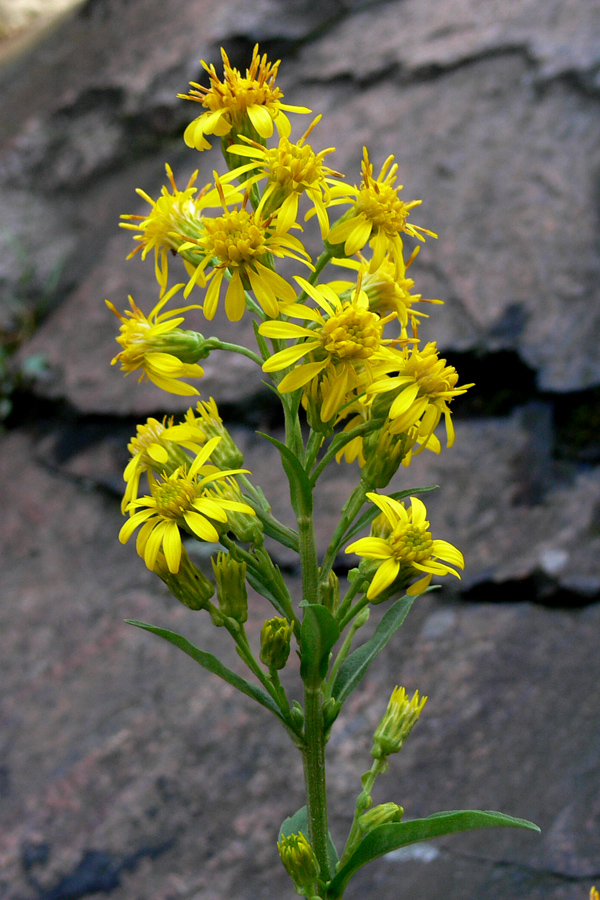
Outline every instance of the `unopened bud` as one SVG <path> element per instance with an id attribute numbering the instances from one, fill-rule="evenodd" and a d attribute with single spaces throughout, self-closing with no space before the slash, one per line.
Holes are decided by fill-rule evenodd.
<path id="1" fill-rule="evenodd" d="M 220 436 L 221 440 L 211 455 L 211 459 L 219 468 L 226 469 L 240 468 L 243 464 L 244 459 L 243 454 L 233 440 L 230 434 L 223 424 L 223 421 L 219 414 L 217 405 L 212 397 L 207 401 L 199 401 L 197 405 L 197 422 L 209 438 Z"/>
<path id="2" fill-rule="evenodd" d="M 303 833 L 299 832 L 286 837 L 282 834 L 277 846 L 283 864 L 295 885 L 303 893 L 313 885 L 320 875 L 320 867 L 314 851 Z"/>
<path id="3" fill-rule="evenodd" d="M 403 687 L 396 687 L 393 692 L 386 711 L 375 731 L 373 738 L 372 756 L 376 759 L 384 758 L 391 754 L 399 752 L 417 721 L 428 697 L 420 698 L 417 690 L 410 701 Z"/>
<path id="4" fill-rule="evenodd" d="M 214 585 L 191 561 L 183 546 L 178 573 L 170 573 L 163 551 L 159 551 L 155 565 L 154 570 L 168 587 L 174 596 L 190 609 L 195 610 L 208 609 L 212 606 L 208 602 L 215 592 Z"/>
<path id="5" fill-rule="evenodd" d="M 217 585 L 217 594 L 220 610 L 225 617 L 231 618 L 242 624 L 248 619 L 248 600 L 246 584 L 246 563 L 236 561 L 229 553 L 219 552 L 216 558 L 212 557 L 211 561 Z"/>
<path id="6" fill-rule="evenodd" d="M 413 428 L 411 433 L 392 434 L 389 428 L 389 419 L 379 431 L 370 432 L 365 436 L 363 442 L 363 452 L 366 460 L 361 472 L 361 481 L 372 490 L 385 488 L 399 468 L 404 458 L 414 446 L 417 438 L 417 431 Z"/>
<path id="7" fill-rule="evenodd" d="M 321 584 L 321 593 L 323 605 L 334 615 L 339 605 L 340 594 L 339 587 L 339 577 L 332 571 L 330 571 L 327 582 Z"/>
<path id="8" fill-rule="evenodd" d="M 284 668 L 289 657 L 291 640 L 293 628 L 285 618 L 274 617 L 265 621 L 261 630 L 260 641 L 260 660 L 269 670 L 274 669 L 278 670 Z"/>
<path id="9" fill-rule="evenodd" d="M 376 827 L 380 825 L 393 823 L 401 821 L 404 811 L 402 807 L 392 802 L 388 802 L 376 806 L 362 814 L 358 819 L 358 823 L 360 830 L 363 835 L 371 831 Z"/>

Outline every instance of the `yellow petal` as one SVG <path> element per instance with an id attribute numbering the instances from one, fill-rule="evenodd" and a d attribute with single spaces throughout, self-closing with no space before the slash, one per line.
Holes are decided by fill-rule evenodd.
<path id="1" fill-rule="evenodd" d="M 388 558 L 379 566 L 375 574 L 367 592 L 367 598 L 371 599 L 389 587 L 394 581 L 399 571 L 399 562 L 394 558 Z"/>
<path id="2" fill-rule="evenodd" d="M 278 386 L 278 390 L 282 393 L 291 392 L 305 385 L 320 373 L 328 364 L 327 360 L 324 361 L 304 364 L 298 367 L 284 377 Z"/>
<path id="3" fill-rule="evenodd" d="M 174 521 L 169 521 L 166 525 L 163 538 L 163 548 L 168 567 L 171 573 L 177 573 L 179 569 L 182 549 L 182 544 L 178 526 Z"/>

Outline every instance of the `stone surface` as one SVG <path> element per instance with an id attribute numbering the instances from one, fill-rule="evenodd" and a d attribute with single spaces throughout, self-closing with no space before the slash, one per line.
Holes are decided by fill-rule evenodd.
<path id="1" fill-rule="evenodd" d="M 122 548 L 115 539 L 121 518 L 115 502 L 36 462 L 38 440 L 17 431 L 0 443 L 0 474 L 7 503 L 0 536 L 2 555 L 12 563 L 2 569 L 2 725 L 1 891 L 6 900 L 58 900 L 106 891 L 117 900 L 136 896 L 252 899 L 292 894 L 275 853 L 277 824 L 302 803 L 300 761 L 281 729 L 263 712 L 155 637 L 129 628 L 121 620 L 131 616 L 176 629 L 238 668 L 231 645 L 203 614 L 193 614 L 170 599 L 129 546 Z M 429 695 L 428 707 L 405 749 L 376 787 L 376 803 L 392 798 L 405 806 L 407 816 L 421 816 L 443 808 L 496 808 L 536 820 L 543 828 L 542 838 L 513 831 L 491 831 L 445 839 L 364 869 L 349 897 L 394 894 L 400 879 L 406 892 L 426 900 L 500 896 L 518 900 L 585 898 L 598 869 L 598 702 L 597 605 L 576 613 L 516 605 L 459 604 L 429 596 L 420 601 L 385 652 L 376 660 L 337 724 L 328 750 L 333 834 L 341 841 L 362 771 L 369 766 L 370 736 L 396 682 Z M 248 632 L 254 643 L 268 607 L 260 598 L 252 598 Z M 297 697 L 298 683 L 293 664 L 286 685 Z"/>

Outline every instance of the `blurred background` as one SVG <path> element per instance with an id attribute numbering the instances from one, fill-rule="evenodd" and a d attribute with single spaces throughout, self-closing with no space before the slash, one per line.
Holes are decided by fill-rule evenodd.
<path id="1" fill-rule="evenodd" d="M 184 402 L 110 369 L 117 323 L 104 304 L 105 296 L 122 310 L 129 292 L 147 312 L 157 300 L 152 261 L 125 260 L 132 239 L 117 227 L 119 214 L 145 211 L 136 186 L 157 197 L 168 160 L 181 184 L 198 165 L 203 185 L 221 158 L 187 150 L 180 135 L 199 109 L 175 97 L 201 76 L 200 58 L 218 64 L 221 44 L 239 68 L 248 64 L 254 43 L 282 62 L 280 82 L 287 100 L 325 115 L 312 137 L 315 148 L 338 147 L 331 164 L 357 182 L 364 143 L 377 168 L 394 152 L 407 197 L 424 199 L 415 220 L 441 236 L 427 242 L 413 269 L 418 292 L 445 300 L 422 330 L 475 388 L 454 403 L 457 438 L 453 450 L 419 455 L 393 486 L 440 484 L 427 501 L 434 532 L 463 549 L 467 568 L 461 585 L 422 599 L 346 707 L 328 747 L 333 837 L 342 842 L 369 758 L 370 738 L 395 684 L 429 695 L 427 707 L 407 746 L 378 786 L 375 802 L 394 800 L 413 818 L 449 808 L 490 808 L 537 821 L 543 835 L 497 830 L 458 836 L 396 852 L 360 872 L 347 897 L 415 900 L 585 900 L 600 877 L 600 280 L 600 3 L 596 0 L 255 0 L 1 0 L 0 5 L 0 552 L 1 681 L 0 714 L 0 897 L 4 900 L 71 900 L 108 895 L 114 900 L 262 900 L 293 895 L 274 846 L 280 822 L 304 803 L 301 766 L 282 729 L 262 711 L 154 637 L 123 624 L 128 616 L 176 629 L 237 667 L 232 647 L 204 616 L 179 606 L 134 552 L 117 541 L 127 440 L 145 417 L 184 410 Z M 280 518 L 291 515 L 275 451 L 253 435 L 256 427 L 278 434 L 281 424 L 276 405 L 250 363 L 214 354 L 205 364 L 202 397 L 213 396 Z M 356 474 L 341 466 L 324 480 L 318 499 L 318 540 L 325 545 Z M 253 340 L 248 320 L 234 325 L 219 318 L 213 331 L 240 342 Z M 255 597 L 248 629 L 255 640 L 269 608 Z M 294 560 L 280 551 L 277 558 L 298 591 Z M 189 317 L 190 326 L 209 334 L 205 320 Z"/>

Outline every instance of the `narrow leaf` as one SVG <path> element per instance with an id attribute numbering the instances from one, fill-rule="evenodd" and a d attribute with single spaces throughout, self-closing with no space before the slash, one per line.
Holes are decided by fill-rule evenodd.
<path id="1" fill-rule="evenodd" d="M 219 676 L 228 683 L 256 701 L 274 713 L 283 721 L 282 715 L 274 700 L 260 687 L 246 680 L 226 667 L 217 657 L 196 647 L 184 637 L 174 632 L 135 620 L 124 620 L 128 623 L 157 635 L 179 648 L 210 672 Z"/>
<path id="2" fill-rule="evenodd" d="M 265 583 L 259 579 L 258 575 L 248 567 L 246 576 L 249 583 L 257 592 L 268 600 L 278 612 L 280 616 L 289 619 L 289 611 L 281 602 Z"/>
<path id="3" fill-rule="evenodd" d="M 301 677 L 307 683 L 316 683 L 322 680 L 327 672 L 330 652 L 340 636 L 339 626 L 331 613 L 325 607 L 318 604 L 305 604 L 304 609 L 304 616 L 301 629 L 300 640 L 301 664 Z"/>
<path id="4" fill-rule="evenodd" d="M 308 476 L 303 466 L 297 457 L 285 444 L 273 437 L 261 432 L 255 432 L 270 442 L 280 451 L 283 467 L 290 481 L 290 489 L 292 505 L 297 513 L 298 507 L 295 501 L 296 497 L 300 500 L 301 510 L 308 515 L 312 510 L 312 487 Z"/>
<path id="5" fill-rule="evenodd" d="M 343 541 L 344 543 L 368 525 L 380 513 L 380 509 L 373 504 L 361 516 L 357 521 L 345 535 Z M 438 488 L 437 484 L 428 486 L 419 487 L 392 493 L 389 496 L 393 499 L 398 501 L 414 494 L 428 492 Z"/>
<path id="6" fill-rule="evenodd" d="M 379 622 L 372 637 L 348 656 L 339 669 L 332 691 L 332 696 L 337 700 L 343 703 L 363 678 L 370 664 L 384 647 L 395 632 L 403 623 L 416 597 L 406 595 L 394 602 Z M 428 588 L 424 593 L 429 592 L 432 588 Z"/>
<path id="7" fill-rule="evenodd" d="M 345 886 L 352 875 L 365 864 L 391 851 L 408 845 L 444 835 L 481 828 L 503 826 L 524 828 L 540 832 L 539 827 L 527 820 L 516 818 L 492 811 L 459 810 L 437 813 L 427 818 L 378 826 L 365 836 L 353 854 L 330 882 L 327 893 L 328 900 L 333 900 L 342 896 Z"/>

